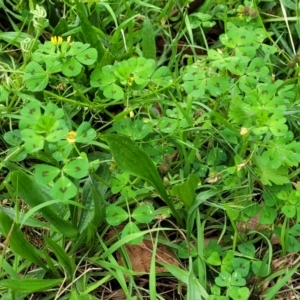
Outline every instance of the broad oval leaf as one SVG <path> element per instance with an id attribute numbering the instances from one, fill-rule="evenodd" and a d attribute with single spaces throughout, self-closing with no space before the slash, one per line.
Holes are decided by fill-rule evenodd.
<path id="1" fill-rule="evenodd" d="M 107 141 L 115 160 L 120 168 L 139 177 L 143 178 L 148 181 L 156 188 L 158 192 L 166 203 L 170 208 L 178 223 L 182 224 L 182 221 L 179 216 L 175 208 L 173 202 L 169 198 L 164 185 L 160 176 L 153 162 L 147 154 L 141 149 L 137 145 L 137 144 L 128 137 L 120 135 L 112 134 L 108 134 L 102 137 Z"/>

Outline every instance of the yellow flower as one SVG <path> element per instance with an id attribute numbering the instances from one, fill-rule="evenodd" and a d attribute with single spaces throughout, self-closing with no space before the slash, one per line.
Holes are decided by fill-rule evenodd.
<path id="1" fill-rule="evenodd" d="M 247 135 L 249 130 L 247 128 L 243 127 L 240 129 L 240 135 L 245 136 Z"/>
<path id="2" fill-rule="evenodd" d="M 73 144 L 76 142 L 76 135 L 77 135 L 75 131 L 70 131 L 67 135 L 67 136 L 66 138 L 68 143 Z"/>
<path id="3" fill-rule="evenodd" d="M 62 44 L 63 40 L 64 39 L 60 36 L 52 36 L 51 38 L 51 42 L 56 46 L 58 46 Z"/>
<path id="4" fill-rule="evenodd" d="M 131 76 L 128 81 L 128 83 L 127 81 L 128 86 L 132 86 L 134 81 L 134 77 L 132 76 Z"/>
<path id="5" fill-rule="evenodd" d="M 129 113 L 130 118 L 133 118 L 134 117 L 134 113 L 135 112 L 131 111 Z"/>
<path id="6" fill-rule="evenodd" d="M 125 107 L 124 111 L 130 111 L 128 113 L 130 118 L 133 118 L 135 114 L 134 113 L 131 108 L 130 110 L 130 107 Z M 124 117 L 125 118 L 127 118 L 126 114 Z"/>

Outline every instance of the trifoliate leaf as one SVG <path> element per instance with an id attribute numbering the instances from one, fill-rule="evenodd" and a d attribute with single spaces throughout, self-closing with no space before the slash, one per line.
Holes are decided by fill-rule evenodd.
<path id="1" fill-rule="evenodd" d="M 86 50 L 77 55 L 76 54 L 76 58 L 81 64 L 86 65 L 91 65 L 96 62 L 97 58 L 97 52 L 95 48 L 90 48 Z"/>
<path id="2" fill-rule="evenodd" d="M 44 138 L 40 135 L 36 134 L 32 129 L 25 129 L 21 131 L 22 140 L 26 143 L 24 145 L 27 152 L 30 153 L 36 152 L 43 149 L 44 145 Z"/>
<path id="3" fill-rule="evenodd" d="M 140 230 L 136 224 L 132 222 L 128 222 L 130 223 L 127 223 L 125 227 L 124 227 L 122 231 L 121 238 L 125 238 L 127 236 L 131 234 L 138 233 L 140 232 Z M 140 236 L 140 237 L 133 239 L 128 242 L 128 244 L 133 245 L 141 243 L 143 240 L 143 236 Z"/>
<path id="4" fill-rule="evenodd" d="M 91 127 L 90 123 L 86 122 L 82 122 L 76 131 L 76 142 L 83 143 L 87 143 L 93 140 L 96 136 L 96 131 L 92 128 Z"/>
<path id="5" fill-rule="evenodd" d="M 76 159 L 69 162 L 63 167 L 62 171 L 71 177 L 78 179 L 80 179 L 88 175 L 89 165 L 87 160 L 85 159 Z"/>
<path id="6" fill-rule="evenodd" d="M 108 66 L 104 66 L 101 70 L 97 69 L 94 70 L 91 75 L 91 79 L 90 83 L 92 87 L 98 87 L 101 89 L 103 89 L 116 81 L 116 77 L 114 74 L 114 72 L 116 68 L 116 66 L 106 65 Z"/>
<path id="7" fill-rule="evenodd" d="M 44 164 L 39 164 L 35 166 L 35 170 L 34 175 L 37 182 L 41 184 L 47 184 L 53 181 L 57 176 L 60 172 L 60 169 L 56 168 L 56 167 Z"/>
<path id="8" fill-rule="evenodd" d="M 81 53 L 90 47 L 90 44 L 84 44 L 80 42 L 73 42 L 71 46 L 69 51 L 66 54 L 66 56 L 73 56 L 77 55 Z"/>
<path id="9" fill-rule="evenodd" d="M 44 90 L 48 83 L 48 74 L 44 70 L 40 64 L 34 61 L 32 61 L 26 66 L 25 71 L 23 78 L 23 82 L 24 81 L 26 86 L 30 91 L 34 91 L 35 92 Z"/>
<path id="10" fill-rule="evenodd" d="M 109 225 L 116 226 L 120 225 L 123 222 L 128 219 L 128 213 L 122 208 L 115 205 L 109 205 L 106 209 L 106 220 Z"/>
<path id="11" fill-rule="evenodd" d="M 124 98 L 124 92 L 122 88 L 121 87 L 114 83 L 111 84 L 105 87 L 105 89 L 103 91 L 104 96 L 107 98 L 117 100 L 122 100 L 120 99 Z"/>
<path id="12" fill-rule="evenodd" d="M 72 57 L 67 60 L 67 62 L 66 60 L 62 66 L 62 72 L 65 76 L 69 77 L 73 77 L 78 75 L 81 71 L 82 70 L 82 66 L 75 58 Z"/>
<path id="13" fill-rule="evenodd" d="M 139 222 L 139 223 L 143 223 L 147 224 L 151 222 L 154 218 L 154 209 L 152 205 L 142 205 L 135 209 L 132 213 L 132 218 Z"/>
<path id="14" fill-rule="evenodd" d="M 51 191 L 51 195 L 56 199 L 63 200 L 68 200 L 76 196 L 77 192 L 77 188 L 71 180 L 64 176 L 62 176 L 56 181 Z"/>

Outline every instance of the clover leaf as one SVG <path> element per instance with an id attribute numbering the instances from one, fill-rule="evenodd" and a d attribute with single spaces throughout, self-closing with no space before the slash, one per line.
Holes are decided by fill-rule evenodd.
<path id="1" fill-rule="evenodd" d="M 34 176 L 38 183 L 43 184 L 48 184 L 54 180 L 58 175 L 60 173 L 60 169 L 56 168 L 56 167 L 44 164 L 39 164 L 35 166 L 35 171 Z"/>
<path id="2" fill-rule="evenodd" d="M 133 68 L 131 70 L 131 75 L 134 77 L 134 81 L 136 84 L 141 85 L 145 83 L 151 75 L 155 69 L 156 65 L 155 61 L 151 59 L 147 59 L 143 57 L 139 57 L 137 58 L 133 57 L 128 60 L 129 65 Z"/>
<path id="3" fill-rule="evenodd" d="M 91 124 L 88 122 L 82 122 L 76 131 L 76 142 L 81 143 L 88 143 L 92 141 L 96 136 L 96 132 L 92 127 L 91 129 Z"/>
<path id="4" fill-rule="evenodd" d="M 296 252 L 296 253 L 300 251 L 300 244 L 298 240 L 293 236 L 292 235 L 288 235 L 286 249 L 289 252 Z"/>
<path id="5" fill-rule="evenodd" d="M 88 175 L 89 165 L 87 160 L 86 159 L 78 158 L 69 162 L 63 167 L 62 171 L 71 177 L 78 179 L 80 179 Z"/>
<path id="6" fill-rule="evenodd" d="M 215 282 L 218 286 L 223 287 L 229 287 L 230 285 L 231 274 L 229 273 L 230 272 L 225 271 L 221 272 L 218 276 L 218 277 L 215 278 Z"/>
<path id="7" fill-rule="evenodd" d="M 51 195 L 56 199 L 64 200 L 68 200 L 74 197 L 77 193 L 77 189 L 75 185 L 71 180 L 64 176 L 61 176 L 54 184 L 51 190 Z"/>
<path id="8" fill-rule="evenodd" d="M 76 58 L 81 64 L 86 65 L 91 65 L 96 62 L 97 58 L 97 50 L 94 48 L 89 48 L 80 53 L 75 56 Z"/>
<path id="9" fill-rule="evenodd" d="M 44 90 L 47 85 L 49 80 L 47 72 L 46 72 L 43 68 L 38 62 L 32 61 L 26 67 L 24 71 L 23 81 L 24 81 L 27 88 L 31 91 L 35 92 Z"/>
<path id="10" fill-rule="evenodd" d="M 286 204 L 281 208 L 282 213 L 288 218 L 294 218 L 296 215 L 296 207 L 294 205 Z"/>
<path id="11" fill-rule="evenodd" d="M 130 136 L 135 140 L 139 140 L 144 138 L 151 132 L 152 128 L 152 124 L 150 123 L 145 123 L 141 120 L 137 120 L 133 121 L 133 120 L 129 118 L 125 118 L 113 124 L 113 129 L 117 132 L 125 135 Z"/>
<path id="12" fill-rule="evenodd" d="M 24 142 L 24 146 L 27 152 L 29 153 L 33 153 L 43 149 L 44 145 L 44 140 L 43 136 L 40 135 L 35 133 L 35 131 L 31 129 L 25 129 L 21 131 L 21 135 L 22 139 Z"/>
<path id="13" fill-rule="evenodd" d="M 144 205 L 137 207 L 132 213 L 132 218 L 133 218 L 140 223 L 145 223 L 147 224 L 151 222 L 154 218 L 154 210 L 153 205 Z"/>
<path id="14" fill-rule="evenodd" d="M 62 118 L 64 116 L 64 112 L 63 109 L 59 108 L 58 107 L 56 104 L 50 102 L 50 103 L 47 104 L 45 108 L 44 106 L 44 115 L 47 116 L 51 116 L 58 120 Z"/>
<path id="15" fill-rule="evenodd" d="M 250 292 L 248 288 L 246 287 L 237 287 L 233 286 L 229 288 L 228 293 L 230 297 L 234 300 L 248 300 L 249 298 Z"/>
<path id="16" fill-rule="evenodd" d="M 116 205 L 109 205 L 106 209 L 106 219 L 107 223 L 113 226 L 117 226 L 119 225 L 126 220 L 127 220 L 128 216 L 128 213 L 122 208 Z"/>
<path id="17" fill-rule="evenodd" d="M 4 139 L 9 145 L 14 146 L 18 146 L 22 143 L 22 139 L 20 130 L 16 129 L 11 131 L 5 132 L 5 134 L 3 136 Z"/>
<path id="18" fill-rule="evenodd" d="M 116 174 L 116 178 L 112 178 L 111 181 L 111 190 L 113 194 L 119 193 L 128 183 L 129 181 L 129 174 L 125 172 L 121 173 L 123 174 Z"/>
<path id="19" fill-rule="evenodd" d="M 114 74 L 115 69 L 116 71 L 116 66 L 108 65 L 106 66 L 104 66 L 101 70 L 99 69 L 95 69 L 92 73 L 91 75 L 91 79 L 90 83 L 92 87 L 98 87 L 102 90 L 113 83 L 116 82 L 117 79 L 115 75 Z"/>
<path id="20" fill-rule="evenodd" d="M 186 92 L 192 97 L 194 98 L 198 98 L 204 95 L 206 86 L 206 82 L 205 79 L 206 77 L 205 72 L 201 70 L 199 66 L 194 65 L 190 67 L 189 67 L 186 74 L 183 77 L 184 82 L 183 87 Z"/>
<path id="21" fill-rule="evenodd" d="M 242 286 L 246 285 L 246 281 L 238 271 L 234 271 L 231 276 L 231 285 L 236 286 Z"/>
<path id="22" fill-rule="evenodd" d="M 69 77 L 73 77 L 79 75 L 82 69 L 82 65 L 73 57 L 71 57 L 64 62 L 62 66 L 62 72 L 65 76 Z"/>
<path id="23" fill-rule="evenodd" d="M 32 55 L 32 59 L 37 62 L 40 63 L 44 63 L 47 59 L 52 58 L 58 58 L 59 54 L 57 52 L 56 54 L 56 49 L 55 45 L 51 42 L 49 41 L 47 41 L 43 44 L 39 44 L 38 49 Z"/>
<path id="24" fill-rule="evenodd" d="M 125 238 L 127 236 L 131 234 L 138 233 L 140 232 L 140 230 L 136 224 L 132 222 L 128 222 L 125 227 L 124 227 L 122 231 L 121 238 Z M 128 244 L 133 245 L 141 243 L 143 240 L 143 236 L 139 236 L 141 237 L 138 237 L 129 241 Z"/>
<path id="25" fill-rule="evenodd" d="M 159 68 L 151 75 L 151 82 L 158 86 L 165 86 L 169 84 L 172 79 L 171 74 L 171 72 L 169 68 L 165 66 L 163 66 Z"/>

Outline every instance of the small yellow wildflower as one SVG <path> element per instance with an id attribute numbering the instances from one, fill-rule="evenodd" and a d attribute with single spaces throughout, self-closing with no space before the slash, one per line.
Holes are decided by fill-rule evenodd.
<path id="1" fill-rule="evenodd" d="M 240 135 L 244 136 L 247 135 L 248 131 L 248 129 L 244 127 L 243 126 L 240 130 Z"/>
<path id="2" fill-rule="evenodd" d="M 134 113 L 130 107 L 126 107 L 125 106 L 124 111 L 128 111 L 128 114 L 130 118 L 133 118 L 135 114 Z M 124 117 L 125 118 L 127 118 L 126 114 Z"/>
<path id="3" fill-rule="evenodd" d="M 132 76 L 131 76 L 128 81 L 128 83 L 127 81 L 128 86 L 132 86 L 134 81 L 134 77 Z"/>
<path id="4" fill-rule="evenodd" d="M 131 111 L 129 113 L 130 118 L 133 118 L 134 117 L 134 113 L 135 112 Z"/>
<path id="5" fill-rule="evenodd" d="M 62 44 L 63 42 L 63 38 L 60 36 L 52 36 L 51 38 L 51 42 L 56 46 L 58 46 Z"/>
<path id="6" fill-rule="evenodd" d="M 69 36 L 68 35 L 67 40 L 68 45 L 72 45 L 73 43 L 71 40 L 71 38 L 73 37 Z"/>
<path id="7" fill-rule="evenodd" d="M 66 138 L 68 143 L 73 144 L 76 142 L 76 135 L 77 135 L 75 131 L 70 131 L 67 135 L 67 136 Z"/>
<path id="8" fill-rule="evenodd" d="M 239 171 L 246 167 L 248 163 L 246 162 L 244 162 L 238 165 L 237 166 L 237 171 Z"/>

